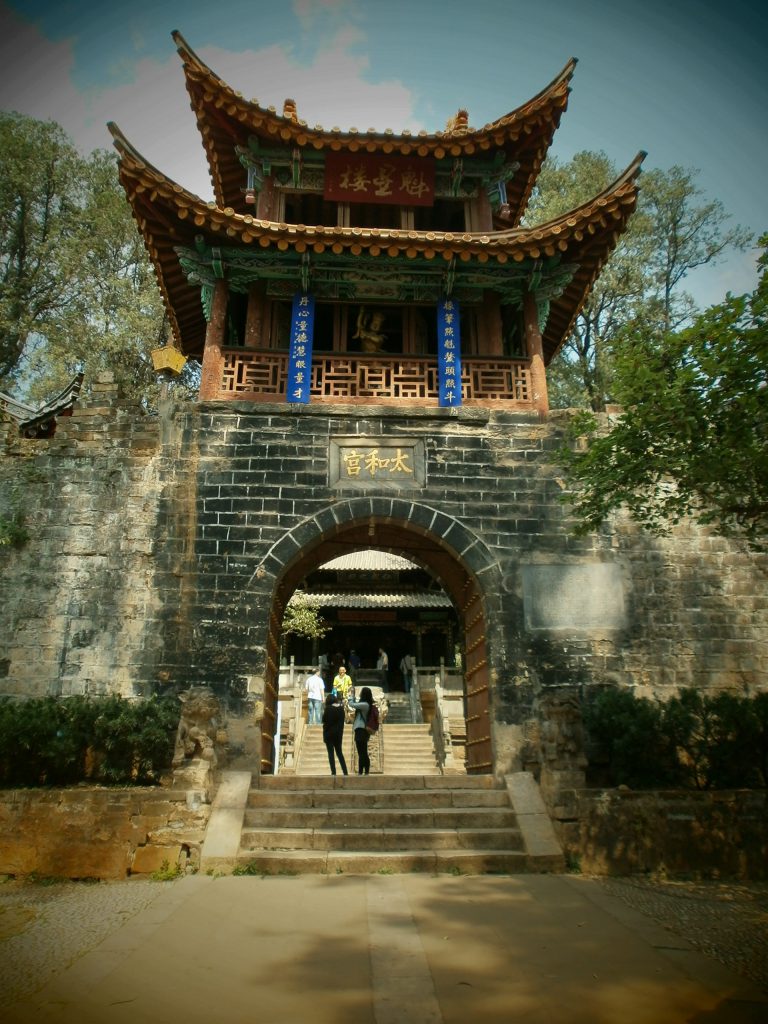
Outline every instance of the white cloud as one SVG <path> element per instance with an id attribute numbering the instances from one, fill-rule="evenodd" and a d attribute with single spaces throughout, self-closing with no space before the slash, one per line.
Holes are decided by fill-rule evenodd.
<path id="1" fill-rule="evenodd" d="M 0 66 L 4 67 L 0 90 L 0 107 L 59 122 L 83 152 L 112 145 L 106 123 L 113 120 L 144 157 L 171 178 L 208 200 L 212 195 L 204 153 L 186 91 L 180 59 L 169 42 L 169 57 L 162 62 L 146 58 L 135 63 L 131 83 L 83 93 L 72 82 L 74 59 L 69 42 L 54 43 L 5 8 L 0 8 Z M 352 127 L 419 131 L 421 125 L 414 119 L 412 94 L 399 80 L 373 84 L 365 80 L 368 58 L 351 50 L 362 39 L 354 28 L 344 28 L 308 63 L 302 63 L 293 51 L 277 46 L 237 53 L 219 48 L 201 48 L 198 54 L 226 82 L 263 106 L 274 105 L 280 113 L 285 97 L 296 100 L 300 117 L 310 125 Z"/>
<path id="2" fill-rule="evenodd" d="M 372 84 L 364 79 L 369 63 L 367 56 L 351 52 L 353 46 L 362 41 L 362 35 L 352 27 L 340 30 L 326 47 L 319 51 L 311 63 L 301 63 L 292 51 L 274 45 L 262 50 L 239 53 L 213 48 L 200 49 L 200 55 L 217 74 L 248 98 L 257 98 L 262 106 L 274 105 L 281 112 L 283 100 L 289 96 L 296 100 L 300 117 L 311 125 L 318 123 L 329 129 L 335 125 L 343 128 L 356 127 L 362 131 L 370 127 L 419 130 L 421 126 L 415 119 L 413 94 L 398 80 Z"/>
<path id="3" fill-rule="evenodd" d="M 2 70 L 0 81 L 0 108 L 17 111 L 44 120 L 52 119 L 64 124 L 71 111 L 82 109 L 82 98 L 70 80 L 75 61 L 69 42 L 53 43 L 45 39 L 35 27 L 25 22 L 3 5 L 0 9 L 0 66 Z"/>

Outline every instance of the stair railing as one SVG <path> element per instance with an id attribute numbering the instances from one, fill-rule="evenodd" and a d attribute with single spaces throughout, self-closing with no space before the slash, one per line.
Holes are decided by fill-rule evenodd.
<path id="1" fill-rule="evenodd" d="M 411 679 L 411 683 L 409 695 L 411 711 L 411 721 L 416 724 L 423 723 L 423 714 L 421 702 L 420 687 L 418 679 L 418 670 L 414 665 Z"/>

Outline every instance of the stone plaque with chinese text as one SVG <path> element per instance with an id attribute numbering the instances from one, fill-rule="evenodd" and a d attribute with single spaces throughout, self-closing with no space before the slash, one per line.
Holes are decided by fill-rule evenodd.
<path id="1" fill-rule="evenodd" d="M 329 458 L 329 485 L 345 488 L 381 490 L 385 489 L 400 490 L 404 488 L 423 487 L 426 482 L 426 468 L 423 440 L 404 438 L 375 438 L 355 436 L 331 439 Z"/>

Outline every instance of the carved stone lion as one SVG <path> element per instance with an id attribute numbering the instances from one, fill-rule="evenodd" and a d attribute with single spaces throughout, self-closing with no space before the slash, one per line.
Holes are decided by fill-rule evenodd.
<path id="1" fill-rule="evenodd" d="M 216 764 L 215 742 L 217 731 L 216 719 L 220 712 L 220 702 L 208 687 L 193 687 L 178 696 L 182 706 L 181 716 L 178 729 L 173 764 L 174 768 L 182 767 L 192 761 L 201 760 L 208 762 L 211 768 Z"/>

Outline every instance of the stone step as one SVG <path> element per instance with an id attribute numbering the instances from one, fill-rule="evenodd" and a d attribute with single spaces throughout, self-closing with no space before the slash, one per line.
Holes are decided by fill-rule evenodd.
<path id="1" fill-rule="evenodd" d="M 260 788 L 251 790 L 248 796 L 248 808 L 290 807 L 309 808 L 313 806 L 361 808 L 389 808 L 412 807 L 419 801 L 432 808 L 473 806 L 478 807 L 509 808 L 508 794 L 503 790 L 495 789 L 469 790 L 465 789 L 429 789 L 405 790 L 397 789 L 352 791 L 344 788 L 318 790 L 314 787 L 293 790 Z"/>
<path id="2" fill-rule="evenodd" d="M 236 859 L 237 866 L 253 874 L 276 875 L 311 874 L 380 874 L 421 872 L 434 874 L 443 873 L 475 875 L 484 874 L 512 874 L 549 869 L 532 866 L 529 856 L 523 851 L 440 849 L 436 850 L 378 851 L 262 850 L 258 851 L 241 850 Z"/>
<path id="3" fill-rule="evenodd" d="M 420 829 L 416 828 L 297 828 L 253 829 L 245 827 L 241 837 L 241 850 L 318 850 L 352 852 L 370 852 L 420 850 L 480 849 L 514 851 L 519 852 L 522 848 L 522 839 L 518 829 L 493 828 Z"/>
<path id="4" fill-rule="evenodd" d="M 293 775 L 280 774 L 275 776 L 261 776 L 259 791 L 302 790 L 316 790 L 344 788 L 347 792 L 383 790 L 392 789 L 392 781 L 383 775 L 333 777 L 329 775 L 308 779 Z M 467 790 L 504 790 L 491 775 L 428 776 L 415 775 L 398 779 L 397 788 L 401 791 L 409 789 L 420 790 L 462 789 Z"/>
<path id="5" fill-rule="evenodd" d="M 331 873 L 365 874 L 420 871 L 474 874 L 564 870 L 563 856 L 534 780 L 528 773 L 518 773 L 498 782 L 490 776 L 403 776 L 394 781 L 386 776 L 328 777 L 264 776 L 254 788 L 249 772 L 225 772 L 214 802 L 201 856 L 201 869 L 261 874 Z"/>
<path id="6" fill-rule="evenodd" d="M 245 828 L 365 828 L 373 830 L 380 828 L 512 828 L 517 823 L 512 809 L 465 807 L 429 808 L 425 807 L 389 808 L 312 807 L 303 808 L 248 807 L 245 813 Z"/>

